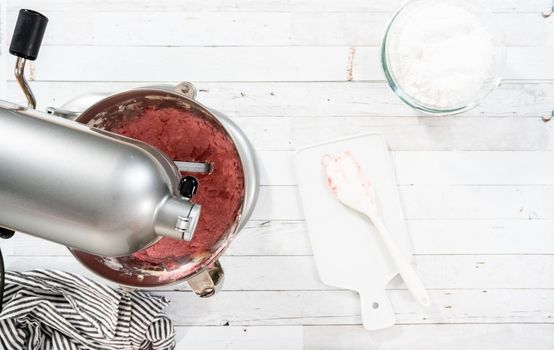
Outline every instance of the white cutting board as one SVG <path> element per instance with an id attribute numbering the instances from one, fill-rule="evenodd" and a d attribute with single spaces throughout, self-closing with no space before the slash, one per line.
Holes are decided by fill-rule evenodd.
<path id="1" fill-rule="evenodd" d="M 296 167 L 300 193 L 316 263 L 321 280 L 328 285 L 357 291 L 361 299 L 361 312 L 364 328 L 372 330 L 388 327 L 395 323 L 395 315 L 385 290 L 387 284 L 398 272 L 390 258 L 384 245 L 368 218 L 341 204 L 328 188 L 321 160 L 324 155 L 329 154 L 333 155 L 348 151 L 352 153 L 374 186 L 380 213 L 391 234 L 411 262 L 412 255 L 411 244 L 399 197 L 394 170 L 387 146 L 382 136 L 374 133 L 355 136 L 301 148 L 296 153 Z"/>

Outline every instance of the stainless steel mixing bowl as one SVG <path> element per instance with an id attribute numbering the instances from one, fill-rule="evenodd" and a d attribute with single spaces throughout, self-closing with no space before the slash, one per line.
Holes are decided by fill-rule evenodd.
<path id="1" fill-rule="evenodd" d="M 170 107 L 188 111 L 209 121 L 229 136 L 233 142 L 242 164 L 244 180 L 244 193 L 242 205 L 235 222 L 207 252 L 193 256 L 184 256 L 173 266 L 150 264 L 145 264 L 127 257 L 117 258 L 96 256 L 70 249 L 73 254 L 81 263 L 100 276 L 124 286 L 135 288 L 147 288 L 160 287 L 187 281 L 198 295 L 203 297 L 212 295 L 221 285 L 224 274 L 218 260 L 238 232 L 244 227 L 254 208 L 258 193 L 259 175 L 253 147 L 239 127 L 227 117 L 202 105 L 194 100 L 197 90 L 189 83 L 182 83 L 176 86 L 161 86 L 138 88 L 117 93 L 103 98 L 81 113 L 82 105 L 102 97 L 97 94 L 84 96 L 72 101 L 58 109 L 49 109 L 50 113 L 74 119 L 82 123 L 101 129 L 109 129 L 122 120 L 128 120 L 138 115 L 140 111 L 146 107 L 166 108 Z"/>

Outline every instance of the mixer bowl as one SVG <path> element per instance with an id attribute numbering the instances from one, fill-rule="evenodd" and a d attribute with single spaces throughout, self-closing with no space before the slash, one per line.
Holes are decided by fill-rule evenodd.
<path id="1" fill-rule="evenodd" d="M 145 263 L 130 257 L 100 257 L 69 248 L 73 255 L 84 265 L 96 274 L 120 285 L 135 288 L 155 288 L 188 281 L 195 292 L 203 297 L 212 295 L 220 285 L 223 278 L 223 270 L 218 262 L 219 258 L 239 231 L 243 228 L 252 213 L 257 199 L 259 179 L 258 169 L 253 148 L 245 135 L 239 127 L 227 117 L 220 113 L 209 109 L 194 100 L 195 90 L 191 84 L 185 83 L 177 86 L 165 86 L 138 88 L 113 94 L 99 101 L 80 114 L 72 112 L 77 116 L 76 121 L 95 127 L 101 132 L 105 132 L 122 121 L 139 115 L 144 108 L 153 107 L 157 109 L 172 108 L 187 111 L 208 121 L 220 130 L 225 132 L 234 144 L 242 166 L 244 183 L 244 191 L 242 203 L 235 221 L 207 251 L 191 256 L 183 256 L 168 264 Z M 123 137 L 118 135 L 109 133 L 115 137 Z"/>

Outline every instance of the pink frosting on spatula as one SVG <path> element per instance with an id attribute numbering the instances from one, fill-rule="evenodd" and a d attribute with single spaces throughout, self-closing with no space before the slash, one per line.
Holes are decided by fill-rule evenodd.
<path id="1" fill-rule="evenodd" d="M 322 164 L 325 168 L 329 187 L 339 200 L 345 205 L 359 211 L 364 212 L 369 211 L 376 212 L 376 198 L 374 189 L 370 181 L 364 173 L 359 163 L 349 151 L 334 156 L 326 155 L 322 157 Z"/>

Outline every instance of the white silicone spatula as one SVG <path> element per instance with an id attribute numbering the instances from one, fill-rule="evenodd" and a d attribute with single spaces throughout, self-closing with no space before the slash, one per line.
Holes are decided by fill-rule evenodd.
<path id="1" fill-rule="evenodd" d="M 373 187 L 362 171 L 360 166 L 349 151 L 335 156 L 327 155 L 323 157 L 322 163 L 325 168 L 329 186 L 340 202 L 347 206 L 364 214 L 369 218 L 379 233 L 404 282 L 413 296 L 421 305 L 426 306 L 430 305 L 430 300 L 426 290 L 416 272 L 406 259 L 389 232 L 379 214 L 376 201 L 376 195 Z"/>

